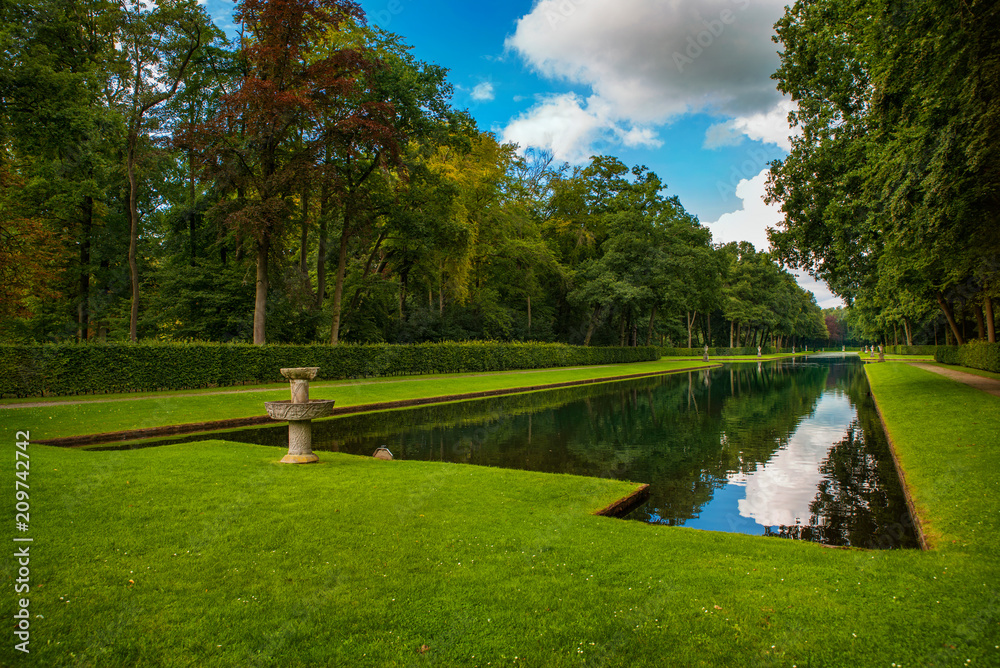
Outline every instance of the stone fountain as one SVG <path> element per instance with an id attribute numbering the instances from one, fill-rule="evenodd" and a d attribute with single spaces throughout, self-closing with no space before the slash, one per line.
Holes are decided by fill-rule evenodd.
<path id="1" fill-rule="evenodd" d="M 319 367 L 281 368 L 280 373 L 291 382 L 291 401 L 264 402 L 269 418 L 289 422 L 288 452 L 280 462 L 297 464 L 318 462 L 318 458 L 311 450 L 312 437 L 311 424 L 312 419 L 331 416 L 335 400 L 309 400 L 309 381 L 315 379 L 319 370 Z"/>

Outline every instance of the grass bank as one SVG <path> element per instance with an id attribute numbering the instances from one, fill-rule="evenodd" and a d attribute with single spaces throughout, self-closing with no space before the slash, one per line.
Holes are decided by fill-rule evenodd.
<path id="1" fill-rule="evenodd" d="M 624 482 L 414 461 L 385 462 L 330 453 L 319 466 L 278 466 L 274 449 L 215 441 L 125 452 L 90 452 L 31 445 L 31 656 L 15 656 L 12 638 L 0 646 L 0 665 L 77 666 L 763 666 L 998 665 L 1000 661 L 1000 595 L 996 541 L 1000 502 L 995 472 L 1000 468 L 1000 400 L 903 364 L 882 364 L 867 369 L 917 502 L 933 530 L 934 551 L 834 550 L 811 544 L 626 522 L 589 514 L 635 488 Z M 11 588 L 18 565 L 9 550 L 2 561 Z M 14 430 L 34 427 L 4 423 L 2 438 L 13 449 Z M 13 455 L 1 476 L 13 487 Z M 6 504 L 7 526 L 14 527 L 14 502 Z"/>
<path id="2" fill-rule="evenodd" d="M 22 401 L 7 401 L 0 410 L 0 420 L 35 425 L 37 440 L 249 417 L 265 415 L 264 402 L 289 399 L 289 385 L 285 384 L 223 390 L 198 390 L 183 392 L 146 393 L 141 395 L 92 395 L 83 401 L 67 401 L 65 397 L 37 401 L 38 406 Z M 656 362 L 477 374 L 432 375 L 345 381 L 320 381 L 311 383 L 310 398 L 336 400 L 336 407 L 343 407 L 545 385 L 640 374 L 663 373 L 705 366 L 701 361 L 660 360 Z"/>

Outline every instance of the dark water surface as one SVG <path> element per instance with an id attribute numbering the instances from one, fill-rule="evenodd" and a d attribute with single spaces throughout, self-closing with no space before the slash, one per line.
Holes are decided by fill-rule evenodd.
<path id="1" fill-rule="evenodd" d="M 452 462 L 630 480 L 651 484 L 649 502 L 629 514 L 629 519 L 702 529 L 797 538 L 829 544 L 876 548 L 917 547 L 912 524 L 859 357 L 839 354 L 756 364 L 729 364 L 717 369 L 441 405 L 348 416 L 314 422 L 313 450 L 369 455 L 385 444 L 396 458 Z M 222 438 L 227 440 L 287 447 L 287 426 L 283 425 L 160 440 L 156 444 Z"/>

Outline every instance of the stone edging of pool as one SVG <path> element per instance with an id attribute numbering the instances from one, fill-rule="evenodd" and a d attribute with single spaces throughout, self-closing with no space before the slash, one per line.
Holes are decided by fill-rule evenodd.
<path id="1" fill-rule="evenodd" d="M 619 518 L 623 517 L 646 501 L 650 496 L 649 484 L 641 484 L 641 486 L 628 495 L 610 504 L 604 508 L 596 511 L 592 514 L 600 516 Z"/>
<path id="2" fill-rule="evenodd" d="M 877 414 L 886 437 L 890 452 L 893 458 L 894 466 L 900 481 L 905 499 L 921 550 L 930 550 L 933 546 L 929 544 L 924 531 L 922 519 L 917 510 L 911 494 L 910 487 L 898 457 L 896 448 L 876 396 L 869 388 L 869 393 L 875 405 Z"/>
<path id="3" fill-rule="evenodd" d="M 332 417 L 349 414 L 409 407 L 538 391 L 584 385 L 690 372 L 720 367 L 721 362 L 676 370 L 652 372 L 589 379 L 551 384 L 493 390 L 452 395 L 448 395 L 334 408 Z M 184 434 L 230 429 L 267 424 L 281 424 L 267 416 L 259 416 L 147 428 L 98 434 L 65 437 L 35 441 L 39 444 L 63 447 L 77 447 Z"/>

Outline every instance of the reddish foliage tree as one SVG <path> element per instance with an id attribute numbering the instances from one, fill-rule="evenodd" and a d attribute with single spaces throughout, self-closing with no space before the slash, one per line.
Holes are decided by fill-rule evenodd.
<path id="1" fill-rule="evenodd" d="M 323 38 L 355 21 L 363 24 L 364 16 L 358 3 L 347 0 L 242 0 L 234 14 L 245 28 L 239 56 L 245 72 L 234 92 L 223 97 L 221 113 L 210 122 L 182 133 L 179 144 L 198 147 L 205 167 L 227 196 L 215 207 L 225 224 L 256 244 L 257 278 L 254 318 L 254 344 L 265 343 L 265 309 L 268 287 L 268 262 L 274 240 L 286 231 L 292 214 L 289 198 L 305 183 L 318 183 L 329 177 L 322 165 L 321 152 L 337 137 L 361 135 L 385 148 L 386 161 L 398 156 L 391 105 L 362 97 L 369 77 L 379 65 L 378 59 L 361 48 L 316 49 Z"/>

